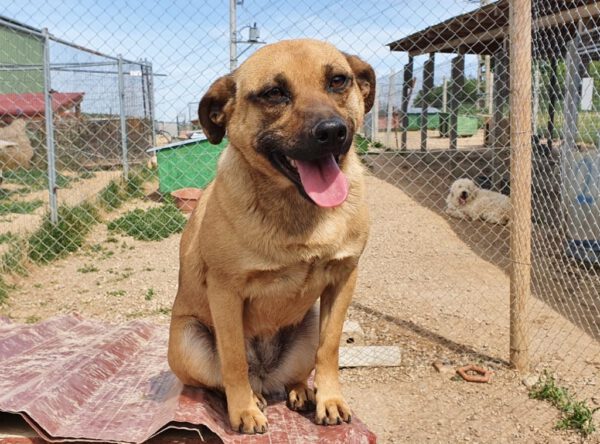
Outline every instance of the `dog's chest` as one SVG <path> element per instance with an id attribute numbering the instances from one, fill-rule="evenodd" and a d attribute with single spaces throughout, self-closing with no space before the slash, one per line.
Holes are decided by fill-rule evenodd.
<path id="1" fill-rule="evenodd" d="M 248 273 L 244 287 L 245 305 L 244 316 L 246 329 L 258 334 L 272 330 L 276 331 L 283 326 L 294 324 L 300 321 L 306 312 L 315 302 L 327 286 L 332 284 L 339 276 L 339 260 L 315 260 L 310 262 L 304 262 L 272 270 L 256 270 Z"/>

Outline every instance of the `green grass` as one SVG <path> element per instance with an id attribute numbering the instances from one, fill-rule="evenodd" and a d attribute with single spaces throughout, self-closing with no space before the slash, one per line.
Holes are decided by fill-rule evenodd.
<path id="1" fill-rule="evenodd" d="M 0 234 L 0 244 L 4 244 L 13 240 L 17 238 L 17 235 L 14 234 L 10 232 L 8 232 Z"/>
<path id="2" fill-rule="evenodd" d="M 86 273 L 90 273 L 99 271 L 99 269 L 95 266 L 92 264 L 87 264 L 77 269 L 78 272 L 86 274 Z"/>
<path id="3" fill-rule="evenodd" d="M 172 203 L 169 202 L 160 206 L 145 211 L 140 209 L 136 209 L 127 213 L 122 217 L 111 222 L 107 225 L 109 230 L 126 234 L 138 240 L 143 240 L 147 241 L 152 240 L 156 241 L 164 239 L 183 230 L 187 220 L 181 213 Z"/>
<path id="4" fill-rule="evenodd" d="M 8 249 L 4 252 L 0 258 L 0 273 L 8 273 L 13 274 L 15 273 L 23 276 L 27 274 L 28 244 L 26 239 L 17 237 L 15 237 L 8 242 Z"/>
<path id="5" fill-rule="evenodd" d="M 9 247 L 0 258 L 0 304 L 5 303 L 13 286 L 7 284 L 2 275 L 9 273 L 27 274 L 27 262 L 48 263 L 80 248 L 94 225 L 99 222 L 99 206 L 111 210 L 121 205 L 125 200 L 143 196 L 143 186 L 146 181 L 154 180 L 156 176 L 155 171 L 145 168 L 132 172 L 127 181 L 111 182 L 100 194 L 96 203 L 86 202 L 74 207 L 59 207 L 57 224 L 53 224 L 47 214 L 41 226 L 27 238 L 22 238 L 10 233 L 0 234 L 0 244 L 9 243 Z M 32 170 L 19 169 L 4 172 L 4 181 L 28 187 L 29 191 L 46 188 L 47 179 L 45 170 Z M 0 202 L 0 216 L 9 212 L 30 212 L 42 205 L 40 200 L 30 202 L 9 202 Z M 112 256 L 114 252 L 106 249 L 99 244 L 89 248 L 91 252 L 100 253 L 102 260 Z M 59 174 L 57 178 L 57 186 L 65 188 L 72 180 Z M 98 270 L 94 265 L 87 265 L 77 270 L 82 273 L 89 273 Z M 93 173 L 83 173 L 81 178 L 93 177 Z M 8 197 L 0 192 L 0 199 Z M 172 223 L 165 228 L 173 229 Z M 118 241 L 112 238 L 110 242 Z M 164 228 L 157 233 L 164 232 Z"/>
<path id="6" fill-rule="evenodd" d="M 125 290 L 114 290 L 113 291 L 109 291 L 108 290 L 107 295 L 111 296 L 120 297 L 127 295 Z"/>
<path id="7" fill-rule="evenodd" d="M 87 234 L 98 221 L 99 216 L 96 207 L 87 202 L 75 207 L 60 207 L 58 210 L 58 220 L 56 224 L 52 223 L 48 214 L 41 226 L 34 232 L 29 241 L 29 257 L 33 262 L 40 263 L 47 263 L 64 256 L 70 252 L 74 252 L 81 247 Z"/>
<path id="8" fill-rule="evenodd" d="M 10 287 L 0 275 L 0 306 L 4 305 L 7 302 L 9 293 Z"/>
<path id="9" fill-rule="evenodd" d="M 0 201 L 0 215 L 3 215 L 12 213 L 23 214 L 27 214 L 31 213 L 41 206 L 43 202 L 40 200 L 34 200 L 32 201 Z"/>
<path id="10" fill-rule="evenodd" d="M 39 322 L 41 319 L 41 317 L 36 315 L 30 315 L 25 319 L 25 323 L 29 324 L 33 324 Z"/>
<path id="11" fill-rule="evenodd" d="M 155 292 L 153 288 L 149 288 L 146 292 L 145 295 L 145 299 L 146 301 L 150 301 L 154 298 Z"/>
<path id="12" fill-rule="evenodd" d="M 600 113 L 596 111 L 585 111 L 578 114 L 576 142 L 591 145 L 595 145 L 600 142 L 598 136 L 600 132 Z M 564 136 L 564 114 L 558 111 L 555 117 L 555 130 L 553 135 L 553 139 L 557 139 Z M 547 126 L 549 117 L 547 113 L 541 112 L 536 116 L 538 127 L 538 134 L 547 137 Z"/>
<path id="13" fill-rule="evenodd" d="M 548 401 L 562 412 L 562 417 L 555 426 L 559 429 L 571 429 L 579 432 L 584 436 L 588 436 L 596 430 L 592 415 L 600 408 L 593 409 L 589 407 L 585 401 L 578 401 L 574 400 L 568 389 L 558 386 L 553 376 L 545 372 L 541 379 L 531 390 L 529 394 L 530 398 Z"/>
<path id="14" fill-rule="evenodd" d="M 48 173 L 46 170 L 38 169 L 32 169 L 18 168 L 18 169 L 3 172 L 4 181 L 26 187 L 31 191 L 45 190 L 48 185 Z M 65 188 L 69 186 L 72 180 L 72 179 L 57 172 L 56 179 L 56 186 L 59 188 Z"/>
<path id="15" fill-rule="evenodd" d="M 126 181 L 119 179 L 111 181 L 108 186 L 103 189 L 99 195 L 99 202 L 102 207 L 109 211 L 120 208 L 125 201 L 131 199 L 144 197 L 144 183 L 154 179 L 156 173 L 152 170 L 144 168 L 140 170 L 131 172 Z"/>
<path id="16" fill-rule="evenodd" d="M 126 199 L 125 193 L 124 193 L 122 185 L 117 181 L 112 180 L 100 193 L 99 196 L 99 202 L 101 206 L 105 209 L 109 211 L 119 208 L 123 203 Z"/>

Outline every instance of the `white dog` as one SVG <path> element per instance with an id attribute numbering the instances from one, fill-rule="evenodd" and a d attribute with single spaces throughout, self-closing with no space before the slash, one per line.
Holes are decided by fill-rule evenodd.
<path id="1" fill-rule="evenodd" d="M 511 205 L 509 197 L 500 193 L 480 188 L 471 180 L 466 178 L 462 178 L 455 181 L 452 185 L 446 200 L 447 205 L 446 212 L 451 216 L 462 219 L 473 220 L 477 219 L 496 224 L 505 224 L 509 222 Z"/>

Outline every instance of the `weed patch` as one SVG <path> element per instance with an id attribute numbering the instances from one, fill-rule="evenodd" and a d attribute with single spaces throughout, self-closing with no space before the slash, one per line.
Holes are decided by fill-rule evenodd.
<path id="1" fill-rule="evenodd" d="M 530 398 L 548 401 L 562 412 L 562 417 L 556 425 L 557 429 L 571 429 L 579 432 L 584 436 L 588 436 L 596 430 L 593 420 L 593 415 L 599 408 L 593 409 L 589 407 L 585 401 L 576 401 L 566 388 L 558 386 L 554 377 L 546 371 L 540 380 L 531 390 L 529 394 Z"/>
<path id="2" fill-rule="evenodd" d="M 154 297 L 154 295 L 155 293 L 153 288 L 150 288 L 146 291 L 145 296 L 145 300 L 147 301 L 151 301 Z"/>
<path id="3" fill-rule="evenodd" d="M 29 241 L 29 258 L 33 261 L 39 263 L 47 263 L 63 256 L 70 252 L 76 251 L 83 244 L 85 237 L 97 222 L 99 217 L 97 209 L 91 203 L 84 203 L 75 207 L 61 207 L 58 211 L 58 220 L 56 224 L 52 223 L 49 216 L 47 216 L 39 229 L 34 232 Z"/>
<path id="4" fill-rule="evenodd" d="M 0 215 L 11 214 L 30 214 L 42 205 L 44 203 L 40 200 L 35 200 L 31 201 L 0 201 Z"/>
<path id="5" fill-rule="evenodd" d="M 108 224 L 108 229 L 112 231 L 124 233 L 138 240 L 143 240 L 147 241 L 152 240 L 158 241 L 167 238 L 175 233 L 181 232 L 186 224 L 187 220 L 172 203 L 167 203 L 160 206 L 145 211 L 140 209 L 136 209 L 127 213 L 120 218 L 113 221 Z"/>
<path id="6" fill-rule="evenodd" d="M 99 271 L 99 269 L 95 266 L 91 264 L 87 264 L 82 267 L 78 268 L 77 271 L 81 273 L 90 273 Z"/>
<path id="7" fill-rule="evenodd" d="M 8 249 L 4 252 L 0 258 L 0 273 L 15 273 L 21 275 L 27 275 L 28 244 L 26 239 L 16 237 L 9 240 Z"/>
<path id="8" fill-rule="evenodd" d="M 46 189 L 48 182 L 48 174 L 46 170 L 38 169 L 32 169 L 18 168 L 14 170 L 3 172 L 4 181 L 22 186 L 27 187 L 29 191 L 37 191 Z M 71 182 L 70 178 L 59 173 L 56 174 L 56 186 L 60 188 L 65 188 L 69 186 Z"/>

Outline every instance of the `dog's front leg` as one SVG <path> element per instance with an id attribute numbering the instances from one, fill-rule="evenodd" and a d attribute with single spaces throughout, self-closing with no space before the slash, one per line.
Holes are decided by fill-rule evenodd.
<path id="1" fill-rule="evenodd" d="M 339 345 L 344 321 L 348 307 L 351 301 L 355 286 L 357 273 L 357 268 L 355 267 L 349 271 L 347 278 L 335 286 L 329 287 L 321 294 L 320 304 L 320 330 L 319 345 L 317 350 L 315 378 L 316 422 L 324 425 L 339 424 L 343 421 L 350 422 L 351 418 L 351 412 L 342 395 L 339 380 Z"/>
<path id="2" fill-rule="evenodd" d="M 243 326 L 243 310 L 244 302 L 240 295 L 233 294 L 218 283 L 216 278 L 207 280 L 209 305 L 216 335 L 218 353 L 221 365 L 222 380 L 226 395 L 228 412 L 231 426 L 234 430 L 249 434 L 258 433 L 265 433 L 267 429 L 267 420 L 257 404 L 262 403 L 262 394 L 255 395 L 249 383 Z"/>

